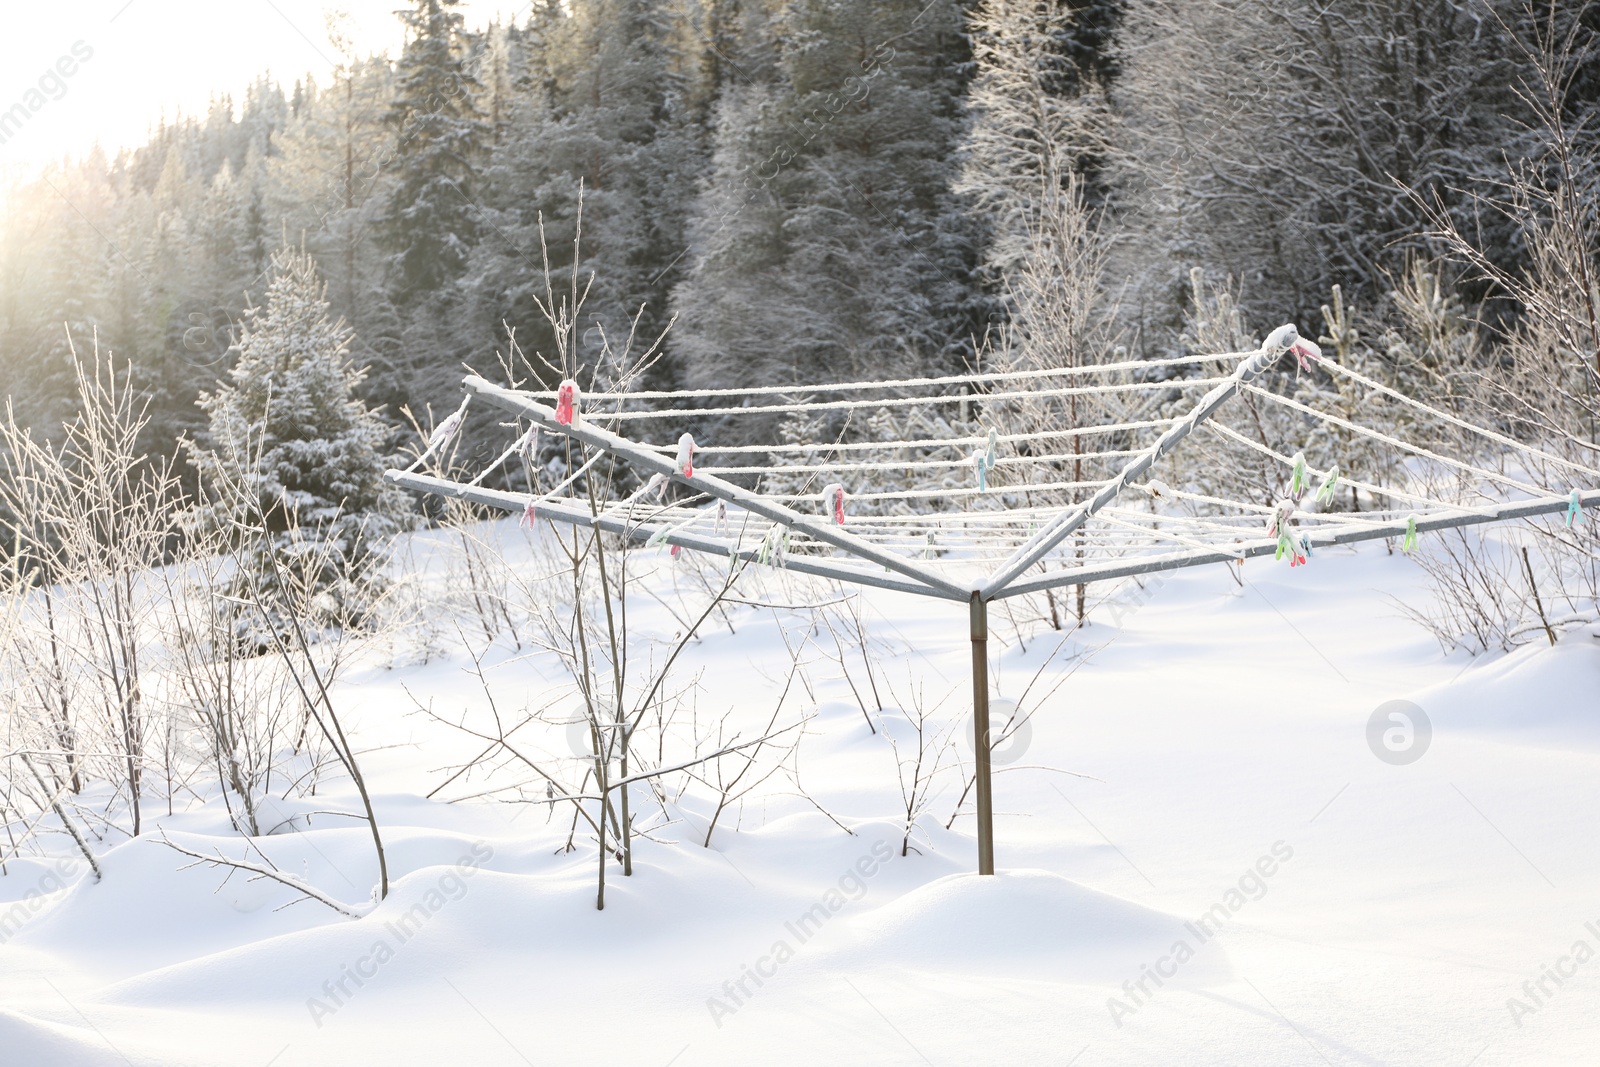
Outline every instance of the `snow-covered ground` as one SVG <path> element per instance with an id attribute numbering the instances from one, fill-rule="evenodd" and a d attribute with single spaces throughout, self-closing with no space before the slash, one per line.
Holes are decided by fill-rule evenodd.
<path id="1" fill-rule="evenodd" d="M 1502 657 L 1447 657 L 1395 604 L 1428 596 L 1419 568 L 1380 546 L 1320 553 L 1307 568 L 1250 562 L 1242 590 L 1222 566 L 1166 577 L 1061 647 L 1047 632 L 994 647 L 997 690 L 1008 697 L 1073 672 L 1037 710 L 1025 752 L 1012 748 L 996 781 L 998 877 L 977 878 L 970 816 L 945 829 L 960 787 L 950 771 L 903 858 L 892 735 L 907 743 L 907 722 L 891 711 L 874 734 L 820 641 L 795 712 L 816 711 L 799 750 L 800 779 L 813 804 L 781 777 L 720 823 L 710 850 L 699 845 L 708 808 L 687 800 L 653 841 L 639 841 L 633 877 L 610 873 L 605 911 L 594 910 L 594 844 L 564 854 L 568 817 L 539 806 L 423 799 L 471 741 L 416 710 L 413 696 L 443 713 L 482 706 L 463 653 L 393 670 L 374 656 L 339 683 L 387 840 L 393 891 L 369 916 L 351 922 L 278 886 L 195 866 L 150 837 L 109 847 L 98 884 L 70 860 L 12 862 L 0 903 L 0 1065 L 104 1065 L 521 1064 L 1292 1064 L 1515 1065 L 1600 1063 L 1600 644 L 1588 629 Z M 905 697 L 917 679 L 942 723 L 962 714 L 970 652 L 964 607 L 871 592 L 865 605 L 881 682 Z M 741 606 L 688 650 L 701 702 L 769 715 L 804 617 Z M 312 814 L 309 828 L 262 839 L 274 862 L 344 901 L 362 902 L 377 878 L 367 829 L 350 819 Z M 1369 744 L 1369 719 L 1389 700 L 1413 701 L 1432 723 L 1421 758 L 1381 760 Z M 159 819 L 176 841 L 238 850 L 219 804 Z M 505 698 L 547 685 L 548 664 L 496 648 L 490 677 Z M 336 784 L 299 810 L 359 810 L 354 794 Z"/>

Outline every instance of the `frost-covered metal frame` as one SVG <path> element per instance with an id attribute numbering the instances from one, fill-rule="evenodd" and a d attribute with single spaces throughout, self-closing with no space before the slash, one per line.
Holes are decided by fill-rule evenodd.
<path id="1" fill-rule="evenodd" d="M 1145 550 L 1127 558 L 1063 566 L 1028 574 L 1095 517 L 1108 516 L 1112 505 L 1234 398 L 1274 365 L 1288 353 L 1317 360 L 1321 354 L 1288 326 L 1275 331 L 1259 351 L 1242 353 L 1231 374 L 1217 381 L 1182 417 L 1170 421 L 1152 444 L 1137 450 L 1083 502 L 1057 508 L 1044 525 L 1015 544 L 1005 544 L 1002 530 L 992 540 L 1010 550 L 993 570 L 969 580 L 956 580 L 934 563 L 892 550 L 823 515 L 804 513 L 756 489 L 748 489 L 701 469 L 689 474 L 659 446 L 646 446 L 573 413 L 565 396 L 552 408 L 526 393 L 500 387 L 475 375 L 463 380 L 468 399 L 479 398 L 537 427 L 629 464 L 637 472 L 690 492 L 690 501 L 717 500 L 783 530 L 842 553 L 844 557 L 797 553 L 784 556 L 781 566 L 796 573 L 967 604 L 973 653 L 976 808 L 980 874 L 994 873 L 987 672 L 987 605 L 990 601 L 1094 582 L 1245 559 L 1281 552 L 1282 536 L 1240 536 L 1224 545 L 1193 544 L 1179 551 Z M 752 546 L 739 537 L 709 535 L 671 509 L 612 511 L 558 497 L 536 497 L 405 471 L 389 471 L 388 477 L 402 487 L 569 525 L 591 527 L 637 540 L 750 562 L 768 562 L 767 538 Z M 1485 506 L 1438 505 L 1402 520 L 1381 516 L 1368 520 L 1342 516 L 1340 523 L 1300 531 L 1295 544 L 1310 549 L 1548 515 L 1600 505 L 1600 489 L 1590 488 Z M 976 391 L 978 385 L 1050 372 L 815 386 L 810 392 L 933 386 Z M 1462 421 L 1348 371 L 1341 373 L 1484 436 L 1582 474 L 1600 474 L 1584 465 L 1554 457 Z M 994 462 L 992 435 L 987 466 L 975 453 L 980 481 Z M 785 411 L 783 403 L 753 409 L 748 404 L 737 412 Z M 1288 399 L 1286 403 L 1313 416 L 1324 414 Z M 1467 465 L 1415 448 L 1421 454 L 1462 467 Z M 1073 387 L 1084 393 L 1119 386 Z M 687 393 L 658 395 L 683 401 Z M 900 397 L 885 403 L 916 404 Z M 850 404 L 871 407 L 871 399 Z"/>

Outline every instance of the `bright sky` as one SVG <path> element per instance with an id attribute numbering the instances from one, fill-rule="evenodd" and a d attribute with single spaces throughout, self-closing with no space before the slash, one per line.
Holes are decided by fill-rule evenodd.
<path id="1" fill-rule="evenodd" d="M 241 102 L 246 85 L 267 70 L 287 89 L 307 71 L 321 78 L 339 62 L 340 52 L 330 39 L 329 16 L 342 27 L 359 55 L 378 50 L 398 51 L 403 31 L 393 12 L 407 0 L 5 0 L 0 6 L 5 25 L 0 47 L 0 174 L 34 171 L 51 159 L 84 153 L 96 140 L 111 154 L 118 148 L 141 143 L 162 116 L 203 113 L 211 96 L 226 93 Z M 461 7 L 469 27 L 482 26 L 495 16 L 523 18 L 529 4 L 488 0 L 468 0 Z M 4 125 L 5 115 L 22 102 L 31 115 L 14 128 Z M 74 47 L 89 59 L 75 60 Z"/>

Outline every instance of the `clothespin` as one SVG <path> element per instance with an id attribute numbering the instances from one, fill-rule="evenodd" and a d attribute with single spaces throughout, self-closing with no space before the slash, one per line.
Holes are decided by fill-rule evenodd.
<path id="1" fill-rule="evenodd" d="M 1274 537 L 1277 543 L 1274 559 L 1279 560 L 1288 557 L 1292 566 L 1297 566 L 1306 562 L 1306 558 L 1300 549 L 1303 538 L 1297 538 L 1290 533 L 1290 522 L 1295 512 L 1295 502 L 1286 498 L 1278 503 L 1269 519 L 1267 530 L 1268 536 Z"/>
<path id="2" fill-rule="evenodd" d="M 571 425 L 578 420 L 578 408 L 581 398 L 579 386 L 574 380 L 569 378 L 561 382 L 557 390 L 556 420 L 563 425 Z"/>
<path id="3" fill-rule="evenodd" d="M 1416 527 L 1417 519 L 1414 514 L 1409 516 L 1406 521 L 1406 530 L 1402 542 L 1402 550 L 1408 553 L 1416 549 L 1418 532 Z"/>
<path id="4" fill-rule="evenodd" d="M 1287 536 L 1288 523 L 1295 513 L 1295 503 L 1286 498 L 1279 501 L 1271 515 L 1268 522 L 1267 532 L 1269 536 L 1280 538 Z"/>
<path id="5" fill-rule="evenodd" d="M 1306 462 L 1303 452 L 1297 452 L 1293 458 L 1293 467 L 1291 479 L 1291 492 L 1295 499 L 1299 500 L 1303 495 L 1307 487 L 1307 469 Z"/>
<path id="6" fill-rule="evenodd" d="M 1330 470 L 1318 490 L 1316 496 L 1316 501 L 1326 503 L 1332 500 L 1339 478 L 1339 469 L 1336 463 Z"/>
<path id="7" fill-rule="evenodd" d="M 994 467 L 997 457 L 998 431 L 992 427 L 989 432 L 988 440 L 986 449 L 975 450 L 972 454 L 971 459 L 977 471 L 979 491 L 984 492 L 987 488 L 987 477 Z"/>
<path id="8" fill-rule="evenodd" d="M 696 448 L 694 440 L 690 433 L 686 432 L 679 437 L 676 459 L 676 466 L 679 474 L 687 478 L 694 475 L 693 458 Z"/>
<path id="9" fill-rule="evenodd" d="M 526 528 L 532 528 L 535 524 L 537 519 L 536 508 L 537 500 L 531 496 L 527 503 L 522 517 L 519 521 L 519 526 Z"/>
<path id="10" fill-rule="evenodd" d="M 1278 537 L 1275 559 L 1280 560 L 1288 556 L 1291 568 L 1307 563 L 1307 556 L 1303 550 L 1306 543 L 1304 538 L 1295 538 L 1285 533 Z"/>
<path id="11" fill-rule="evenodd" d="M 1566 527 L 1571 528 L 1575 521 L 1582 521 L 1582 506 L 1580 494 L 1577 489 L 1572 489 L 1570 497 L 1565 522 Z"/>
<path id="12" fill-rule="evenodd" d="M 788 535 L 788 530 L 780 526 L 774 526 L 767 531 L 758 554 L 758 562 L 764 565 L 770 565 L 780 568 L 784 566 Z"/>
<path id="13" fill-rule="evenodd" d="M 443 446 L 457 433 L 461 426 L 470 397 L 463 400 L 462 405 L 437 425 L 430 435 L 428 441 L 428 447 L 430 451 Z"/>
<path id="14" fill-rule="evenodd" d="M 825 506 L 830 513 L 835 524 L 842 526 L 845 522 L 845 513 L 844 508 L 846 493 L 841 483 L 829 483 L 822 491 L 822 498 Z"/>
<path id="15" fill-rule="evenodd" d="M 1286 324 L 1271 332 L 1262 346 L 1263 351 L 1291 351 L 1295 354 L 1300 369 L 1305 372 L 1311 368 L 1308 360 L 1313 361 L 1321 360 L 1322 354 L 1320 348 L 1316 343 L 1300 336 L 1294 324 Z"/>

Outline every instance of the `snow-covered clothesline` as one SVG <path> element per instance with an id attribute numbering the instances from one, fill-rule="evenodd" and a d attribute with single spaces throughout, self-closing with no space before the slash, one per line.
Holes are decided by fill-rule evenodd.
<path id="1" fill-rule="evenodd" d="M 1252 353 L 1240 352 L 1217 355 L 1195 355 L 1148 360 L 1123 360 L 1110 363 L 1011 371 L 974 372 L 945 376 L 844 382 L 824 384 L 799 384 L 664 391 L 593 392 L 587 396 L 591 403 L 669 399 L 674 400 L 732 396 L 779 396 L 825 392 L 846 392 L 866 390 L 897 390 L 955 385 L 966 386 L 1065 377 L 1101 375 L 1199 365 L 1209 362 L 1241 358 Z M 554 397 L 554 391 L 531 391 L 524 394 L 534 398 Z"/>
<path id="2" fill-rule="evenodd" d="M 1236 559 L 1273 552 L 1296 563 L 1318 543 L 1341 543 L 1353 536 L 1400 536 L 1409 543 L 1434 520 L 1497 522 L 1515 501 L 1494 500 L 1486 489 L 1525 494 L 1553 512 L 1558 496 L 1524 478 L 1432 450 L 1264 387 L 1255 381 L 1291 352 L 1304 373 L 1321 367 L 1501 447 L 1584 474 L 1589 468 L 1505 437 L 1338 367 L 1287 326 L 1255 352 L 1036 371 L 744 389 L 583 395 L 574 382 L 549 395 L 504 389 L 477 378 L 467 379 L 468 396 L 482 398 L 531 424 L 522 437 L 468 483 L 471 488 L 542 433 L 571 443 L 576 469 L 514 510 L 561 522 L 575 507 L 563 494 L 600 454 L 621 458 L 649 480 L 630 496 L 576 504 L 643 541 L 771 562 L 866 560 L 939 596 L 1006 597 L 1018 589 L 1070 584 L 1146 562 L 1171 566 L 1175 544 L 1187 553 Z M 684 432 L 673 445 L 631 441 L 612 429 L 624 423 L 732 419 L 835 410 L 930 412 L 953 402 L 969 404 L 987 433 L 881 441 L 784 441 L 701 444 Z M 1315 463 L 1283 452 L 1216 417 L 1239 392 L 1320 424 L 1468 477 L 1486 490 L 1474 501 L 1431 496 L 1433 485 L 1404 471 L 1395 485 L 1341 472 L 1337 456 Z M 1199 426 L 1278 465 L 1297 487 L 1292 499 L 1258 499 L 1251 493 L 1225 495 L 1144 479 Z M 1040 402 L 1092 396 L 1139 395 L 1139 404 L 1169 407 L 1201 388 L 1208 391 L 1180 416 L 1148 410 L 1094 424 L 996 427 L 1024 400 L 1048 419 L 1065 417 Z M 1106 382 L 1148 368 L 1196 367 L 1239 357 L 1228 376 Z M 1364 494 L 1375 506 L 1357 514 L 1324 507 L 1336 486 Z M 800 396 L 830 399 L 702 407 L 708 397 Z M 608 402 L 666 401 L 649 411 L 605 411 Z M 694 508 L 672 498 L 686 490 L 716 503 Z M 1034 390 L 980 391 L 996 382 L 1037 384 Z M 707 466 L 703 458 L 720 454 L 745 460 Z M 848 565 L 853 580 L 882 572 Z M 1321 484 L 1316 500 L 1303 500 L 1310 479 Z M 395 480 L 437 491 L 398 471 Z M 939 387 L 941 394 L 909 396 L 904 392 Z M 1091 385 L 1061 385 L 1095 377 Z"/>
<path id="3" fill-rule="evenodd" d="M 1588 479 L 1596 472 L 1349 373 L 1347 379 L 1478 438 L 1483 454 L 1518 455 L 1524 478 L 1482 464 L 1477 453 L 1452 457 L 1256 384 L 1287 354 L 1303 373 L 1343 372 L 1286 324 L 1224 376 L 1051 387 L 1052 372 L 1022 372 L 1003 391 L 983 392 L 996 376 L 601 397 L 598 406 L 664 400 L 654 411 L 586 411 L 577 382 L 560 383 L 553 408 L 533 397 L 469 376 L 464 388 L 530 425 L 519 441 L 469 483 L 391 470 L 392 480 L 416 490 L 466 499 L 542 521 L 591 527 L 678 553 L 684 549 L 841 581 L 967 604 L 973 653 L 974 771 L 979 873 L 994 871 L 987 640 L 989 601 L 1069 586 L 1275 554 L 1297 568 L 1325 546 L 1396 537 L 1408 552 L 1431 531 L 1561 513 L 1570 527 L 1600 502 L 1600 488 L 1538 486 L 1528 478 L 1555 467 Z M 706 448 L 685 428 L 670 446 L 629 441 L 612 426 L 697 425 L 714 413 L 719 433 L 741 417 L 869 410 L 896 412 L 912 430 L 901 441 L 761 441 Z M 1288 492 L 1274 501 L 1240 485 L 1165 484 L 1169 456 L 1200 428 L 1267 461 Z M 533 495 L 488 489 L 477 483 L 520 450 L 527 457 L 543 431 L 562 439 L 569 474 L 553 488 Z M 1324 445 L 1340 430 L 1365 446 L 1396 450 L 1422 466 L 1363 477 L 1354 456 L 1307 457 L 1317 429 Z M 602 455 L 623 461 L 645 481 L 620 498 L 561 496 Z M 703 408 L 709 397 L 794 396 L 854 395 L 855 399 Z M 1289 456 L 1270 442 L 1256 405 L 1276 408 L 1281 433 L 1302 432 L 1306 444 Z M 1435 499 L 1434 471 L 1452 472 L 1477 499 Z M 1358 513 L 1332 507 L 1341 486 L 1392 506 Z M 1225 424 L 1218 415 L 1243 391 L 1254 434 Z M 964 406 L 951 438 L 929 437 L 927 427 L 950 426 L 935 413 L 954 401 Z M 1108 418 L 1090 399 L 1141 405 Z M 1179 416 L 1164 410 L 1201 387 L 1208 391 Z M 1067 378 L 1136 371 L 1126 364 L 1115 369 L 1071 368 Z M 717 453 L 750 458 L 713 468 L 696 461 Z M 453 428 L 430 437 L 428 454 L 436 453 Z M 905 396 L 910 389 L 949 387 L 942 395 Z M 1165 365 L 1215 363 L 1220 357 L 1191 357 Z M 1042 384 L 1033 393 L 1009 387 L 1028 380 Z M 1493 500 L 1496 494 L 1523 493 L 1527 500 Z"/>
<path id="4" fill-rule="evenodd" d="M 1225 378 L 1178 379 L 1160 381 L 1124 382 L 1034 390 L 1014 390 L 1001 392 L 820 400 L 795 400 L 777 404 L 705 407 L 642 408 L 592 412 L 588 417 L 593 421 L 616 422 L 675 420 L 683 421 L 718 416 L 782 415 L 789 416 L 829 411 L 838 412 L 999 402 L 1005 400 L 1039 401 L 1148 392 L 1161 393 L 1220 384 Z M 830 387 L 818 387 L 807 392 L 813 394 L 835 391 Z"/>

